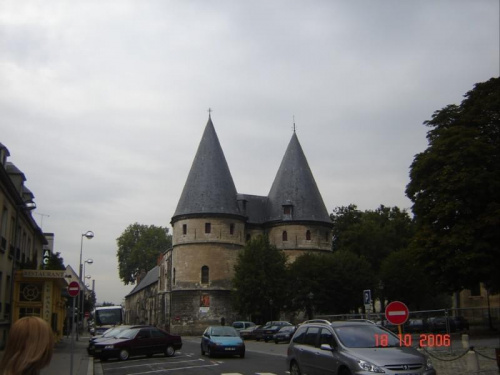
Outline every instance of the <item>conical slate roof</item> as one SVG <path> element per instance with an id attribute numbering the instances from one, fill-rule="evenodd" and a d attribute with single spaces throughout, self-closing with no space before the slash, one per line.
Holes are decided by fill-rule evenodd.
<path id="1" fill-rule="evenodd" d="M 201 140 L 185 185 L 172 220 L 179 216 L 194 214 L 218 214 L 241 215 L 237 203 L 237 192 L 223 152 L 216 133 L 210 115 L 207 124 Z"/>
<path id="2" fill-rule="evenodd" d="M 286 151 L 272 186 L 268 196 L 269 200 L 268 212 L 269 214 L 269 221 L 291 220 L 296 221 L 314 221 L 325 222 L 331 224 L 330 218 L 303 151 L 295 132 L 294 132 Z M 285 204 L 287 206 L 293 206 L 291 217 L 285 217 L 283 213 Z"/>

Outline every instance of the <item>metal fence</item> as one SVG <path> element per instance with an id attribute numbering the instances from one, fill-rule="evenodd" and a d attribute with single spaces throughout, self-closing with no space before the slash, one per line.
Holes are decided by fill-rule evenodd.
<path id="1" fill-rule="evenodd" d="M 445 317 L 464 317 L 467 323 L 467 329 L 458 326 L 456 330 L 481 331 L 485 331 L 493 329 L 500 330 L 500 308 L 451 308 L 449 309 L 426 310 L 418 311 L 410 311 L 409 315 L 409 319 L 420 319 L 431 322 L 433 318 Z M 380 313 L 351 314 L 316 315 L 315 318 L 324 319 L 331 321 L 340 320 L 365 319 L 378 323 L 386 323 L 385 313 L 379 312 Z M 448 327 L 448 331 L 453 328 Z"/>

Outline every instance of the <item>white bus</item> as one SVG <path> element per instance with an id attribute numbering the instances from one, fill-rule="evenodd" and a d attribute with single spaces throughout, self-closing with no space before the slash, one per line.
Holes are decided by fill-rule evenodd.
<path id="1" fill-rule="evenodd" d="M 94 335 L 101 335 L 105 331 L 113 326 L 120 325 L 124 324 L 124 311 L 122 306 L 105 306 L 101 307 L 96 307 L 92 314 L 93 324 L 93 331 L 90 332 Z"/>

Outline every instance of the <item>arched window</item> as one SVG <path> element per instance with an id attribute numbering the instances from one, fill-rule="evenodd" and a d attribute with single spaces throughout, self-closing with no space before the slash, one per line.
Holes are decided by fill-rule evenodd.
<path id="1" fill-rule="evenodd" d="M 306 233 L 306 240 L 309 240 L 307 241 L 311 240 L 311 234 L 310 230 L 307 230 Z"/>
<path id="2" fill-rule="evenodd" d="M 283 241 L 287 241 L 288 240 L 287 237 L 287 231 L 283 231 L 282 234 L 282 239 Z"/>
<path id="3" fill-rule="evenodd" d="M 209 267 L 207 266 L 203 266 L 201 269 L 201 283 L 204 284 L 208 284 L 209 282 Z"/>

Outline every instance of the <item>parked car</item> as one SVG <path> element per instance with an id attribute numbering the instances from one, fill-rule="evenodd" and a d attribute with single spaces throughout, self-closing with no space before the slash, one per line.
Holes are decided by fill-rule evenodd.
<path id="1" fill-rule="evenodd" d="M 401 347 L 398 336 L 387 330 L 377 325 L 365 322 L 344 322 L 333 322 L 329 325 L 312 323 L 303 324 L 296 331 L 289 345 L 286 363 L 291 375 L 298 375 L 302 374 L 315 375 L 328 373 L 343 375 L 381 373 L 390 374 L 437 375 L 429 358 L 412 347 Z M 384 337 L 383 344 L 378 339 Z"/>
<path id="2" fill-rule="evenodd" d="M 272 339 L 272 336 L 283 326 L 293 325 L 289 322 L 283 321 L 268 321 L 268 322 L 255 331 L 255 337 L 256 341 L 260 341 L 262 339 L 266 341 L 266 342 Z"/>
<path id="3" fill-rule="evenodd" d="M 182 341 L 180 336 L 170 334 L 160 329 L 150 326 L 144 326 L 140 327 L 133 327 L 120 332 L 117 338 L 114 338 L 94 344 L 94 356 L 102 360 L 106 360 L 110 358 L 117 358 L 120 360 L 127 360 L 130 356 L 142 355 L 151 356 L 158 353 L 162 353 L 166 356 L 173 356 L 176 350 L 182 349 Z"/>
<path id="4" fill-rule="evenodd" d="M 404 331 L 408 333 L 413 333 L 428 332 L 429 330 L 428 324 L 426 320 L 424 319 L 410 319 L 405 323 L 404 327 Z"/>
<path id="5" fill-rule="evenodd" d="M 244 329 L 240 330 L 240 337 L 245 340 L 255 339 L 256 337 L 256 330 L 262 327 L 263 326 L 257 325 Z"/>
<path id="6" fill-rule="evenodd" d="M 286 342 L 286 343 L 290 342 L 291 339 L 296 330 L 296 326 L 290 325 L 292 326 L 282 326 L 280 329 L 273 337 L 274 342 L 277 344 L 281 342 Z"/>
<path id="7" fill-rule="evenodd" d="M 245 345 L 243 340 L 235 329 L 229 326 L 209 326 L 204 332 L 201 341 L 201 354 L 210 356 L 211 357 L 217 354 L 234 355 L 238 355 L 243 359 L 245 355 Z"/>
<path id="8" fill-rule="evenodd" d="M 456 331 L 456 327 L 455 322 L 451 317 L 446 317 L 443 316 L 439 317 L 432 317 L 428 319 L 429 330 L 434 333 L 447 332 L 454 332 Z"/>
<path id="9" fill-rule="evenodd" d="M 94 348 L 95 344 L 101 342 L 114 338 L 116 338 L 118 334 L 122 331 L 126 329 L 128 329 L 132 326 L 126 325 L 122 325 L 124 326 L 119 326 L 111 328 L 105 331 L 102 335 L 94 336 L 89 339 L 89 344 L 87 348 L 87 351 L 89 355 L 93 355 L 94 353 Z"/>
<path id="10" fill-rule="evenodd" d="M 457 331 L 468 331 L 469 329 L 469 323 L 467 319 L 462 316 L 455 316 L 451 318 L 455 324 L 455 327 Z"/>
<path id="11" fill-rule="evenodd" d="M 236 331 L 240 332 L 241 330 L 250 328 L 251 327 L 255 326 L 255 323 L 247 321 L 234 321 L 232 325 L 236 330 Z"/>

